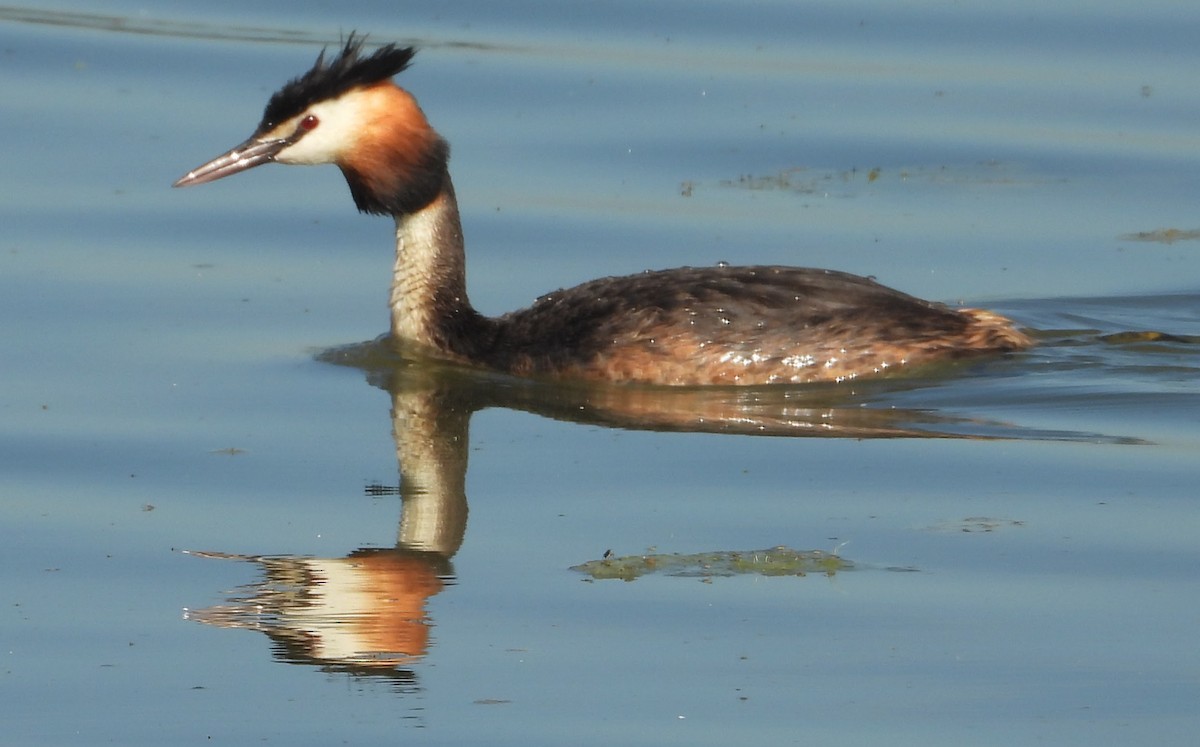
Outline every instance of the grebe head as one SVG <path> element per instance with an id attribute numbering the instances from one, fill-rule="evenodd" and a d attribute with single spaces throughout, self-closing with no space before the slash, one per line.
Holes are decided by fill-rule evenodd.
<path id="1" fill-rule="evenodd" d="M 442 190 L 449 152 L 446 142 L 432 129 L 412 95 L 392 83 L 391 78 L 408 67 L 416 50 L 386 45 L 368 56 L 361 56 L 363 38 L 351 34 L 335 58 L 327 61 L 323 50 L 310 70 L 285 85 L 270 97 L 258 128 L 245 142 L 187 173 L 172 185 L 182 187 L 210 182 L 270 162 L 306 165 L 333 163 L 341 167 L 358 208 L 363 212 L 401 214 L 415 212 L 429 203 Z"/>

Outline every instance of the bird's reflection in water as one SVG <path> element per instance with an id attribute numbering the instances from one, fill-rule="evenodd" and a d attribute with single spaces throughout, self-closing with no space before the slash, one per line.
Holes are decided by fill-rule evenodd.
<path id="1" fill-rule="evenodd" d="M 318 558 L 298 556 L 243 556 L 212 552 L 191 552 L 199 556 L 249 561 L 260 565 L 262 579 L 235 590 L 225 603 L 204 609 L 185 611 L 185 618 L 220 627 L 259 630 L 271 639 L 276 657 L 285 662 L 320 666 L 323 670 L 390 679 L 399 689 L 415 688 L 415 676 L 410 667 L 428 651 L 429 623 L 425 609 L 426 601 L 454 579 L 447 558 L 440 554 L 396 548 L 358 550 L 343 558 Z"/>
<path id="2" fill-rule="evenodd" d="M 932 379 L 869 383 L 867 389 L 847 385 L 798 387 L 669 389 L 645 387 L 547 384 L 447 366 L 398 351 L 392 342 L 382 340 L 323 353 L 322 360 L 363 369 L 371 383 L 390 393 L 393 433 L 399 467 L 401 508 L 396 547 L 358 550 L 342 558 L 231 555 L 217 552 L 197 552 L 192 554 L 254 562 L 261 568 L 262 580 L 237 590 L 221 605 L 186 612 L 187 618 L 216 626 L 259 630 L 273 639 L 278 659 L 364 676 L 389 678 L 404 690 L 417 688 L 411 666 L 427 653 L 429 644 L 428 600 L 454 582 L 451 560 L 464 540 L 468 510 L 466 486 L 469 420 L 475 411 L 495 406 L 526 411 L 556 419 L 616 428 L 678 432 L 705 432 L 787 437 L 914 438 L 989 438 L 1012 427 L 976 419 L 871 404 L 871 393 L 930 385 Z"/>

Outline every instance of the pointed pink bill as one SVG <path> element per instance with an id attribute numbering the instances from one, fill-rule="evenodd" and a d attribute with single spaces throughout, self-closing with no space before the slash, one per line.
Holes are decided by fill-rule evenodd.
<path id="1" fill-rule="evenodd" d="M 172 187 L 185 187 L 214 181 L 274 160 L 275 155 L 292 143 L 287 139 L 260 140 L 252 137 L 229 151 L 190 171 L 173 183 Z"/>

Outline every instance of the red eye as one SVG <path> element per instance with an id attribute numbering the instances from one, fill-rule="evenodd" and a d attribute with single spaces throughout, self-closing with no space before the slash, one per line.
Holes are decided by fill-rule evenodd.
<path id="1" fill-rule="evenodd" d="M 300 128 L 311 131 L 319 125 L 319 120 L 315 115 L 309 114 L 300 123 Z"/>

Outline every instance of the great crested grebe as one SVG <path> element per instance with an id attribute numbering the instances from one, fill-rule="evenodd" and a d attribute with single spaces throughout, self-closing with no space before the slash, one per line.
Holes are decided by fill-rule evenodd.
<path id="1" fill-rule="evenodd" d="M 391 81 L 410 64 L 415 49 L 387 45 L 364 57 L 363 39 L 352 34 L 333 60 L 321 53 L 312 68 L 271 95 L 260 123 L 250 139 L 178 179 L 176 188 L 209 182 L 273 161 L 286 164 L 335 164 L 342 170 L 359 211 L 395 217 L 397 246 L 390 300 L 392 338 L 417 345 L 438 358 L 517 375 L 674 385 L 805 383 L 879 375 L 931 362 L 1027 348 L 1033 343 L 1003 316 L 977 309 L 952 309 L 898 292 L 863 277 L 827 270 L 774 266 L 682 268 L 600 279 L 542 296 L 529 308 L 488 319 L 472 307 L 466 294 L 464 244 L 456 199 L 448 171 L 449 145 L 430 125 L 412 95 Z"/>

